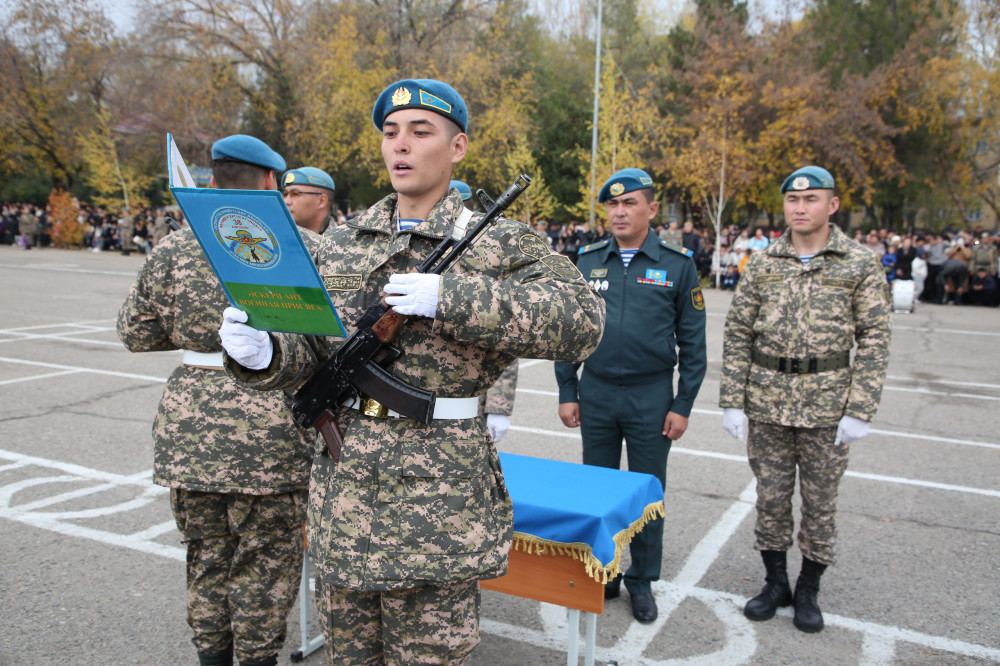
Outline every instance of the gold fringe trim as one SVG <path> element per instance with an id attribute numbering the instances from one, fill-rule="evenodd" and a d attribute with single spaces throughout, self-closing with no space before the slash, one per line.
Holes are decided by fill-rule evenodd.
<path id="1" fill-rule="evenodd" d="M 641 517 L 614 536 L 615 548 L 615 556 L 611 563 L 605 566 L 594 556 L 590 545 L 583 543 L 561 543 L 519 532 L 514 532 L 512 548 L 530 554 L 567 556 L 583 563 L 587 574 L 598 582 L 604 584 L 618 576 L 621 572 L 620 563 L 623 550 L 640 530 L 651 521 L 666 516 L 663 502 L 659 501 L 646 506 Z"/>

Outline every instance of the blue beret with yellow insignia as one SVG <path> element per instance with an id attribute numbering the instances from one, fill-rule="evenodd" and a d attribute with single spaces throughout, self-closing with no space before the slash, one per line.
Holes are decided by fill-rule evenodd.
<path id="1" fill-rule="evenodd" d="M 788 190 L 797 191 L 801 191 L 815 189 L 828 189 L 833 190 L 835 184 L 832 175 L 826 170 L 820 167 L 811 165 L 800 168 L 795 171 L 785 179 L 780 188 L 780 193 L 785 194 Z"/>
<path id="2" fill-rule="evenodd" d="M 292 169 L 286 172 L 282 178 L 281 185 L 282 192 L 289 185 L 293 184 L 313 186 L 335 191 L 335 185 L 332 177 L 323 170 L 313 167 L 301 167 L 296 169 Z"/>
<path id="3" fill-rule="evenodd" d="M 450 187 L 458 190 L 463 201 L 470 199 L 472 196 L 472 190 L 465 182 L 458 180 L 450 180 Z"/>
<path id="4" fill-rule="evenodd" d="M 464 100 L 454 88 L 443 82 L 431 79 L 405 79 L 389 85 L 378 97 L 373 108 L 372 120 L 378 130 L 382 131 L 386 117 L 395 111 L 411 108 L 424 109 L 435 112 L 456 123 L 463 133 L 467 131 L 468 121 L 468 111 Z"/>
<path id="5" fill-rule="evenodd" d="M 247 135 L 237 134 L 226 137 L 215 142 L 213 146 L 211 155 L 213 160 L 241 162 L 280 172 L 286 169 L 285 160 L 265 143 L 259 139 Z"/>
<path id="6" fill-rule="evenodd" d="M 645 171 L 635 168 L 628 168 L 619 171 L 612 175 L 605 183 L 599 192 L 598 202 L 602 203 L 609 198 L 616 197 L 628 192 L 653 187 L 653 180 Z"/>

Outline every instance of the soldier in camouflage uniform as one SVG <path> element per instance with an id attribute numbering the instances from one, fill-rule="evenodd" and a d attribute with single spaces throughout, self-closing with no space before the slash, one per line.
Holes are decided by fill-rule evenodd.
<path id="1" fill-rule="evenodd" d="M 887 367 L 890 336 L 890 300 L 883 270 L 875 254 L 848 239 L 828 218 L 839 208 L 832 176 L 825 170 L 811 165 L 793 172 L 781 186 L 788 229 L 776 243 L 752 256 L 738 284 L 726 321 L 720 399 L 724 429 L 742 441 L 749 416 L 748 459 L 757 480 L 756 549 L 760 550 L 767 574 L 762 593 L 748 602 L 743 612 L 750 620 L 770 620 L 777 608 L 795 602 L 795 626 L 808 633 L 822 630 L 823 620 L 817 601 L 820 575 L 834 560 L 837 488 L 848 463 L 848 444 L 866 436 L 877 409 Z M 797 466 L 803 512 L 797 540 L 804 559 L 793 596 L 787 577 L 786 552 L 792 543 L 793 526 L 792 505 Z M 856 343 L 853 365 L 849 354 Z"/>
<path id="2" fill-rule="evenodd" d="M 303 554 L 303 530 L 313 434 L 300 430 L 292 421 L 289 396 L 281 392 L 262 393 L 241 387 L 223 371 L 217 321 L 227 299 L 193 233 L 188 229 L 167 236 L 150 254 L 119 313 L 117 328 L 120 339 L 133 352 L 185 349 L 184 362 L 168 378 L 153 426 L 155 483 L 171 488 L 171 507 L 187 548 L 188 617 L 201 665 L 232 665 L 234 651 L 241 664 L 274 664 L 286 636 L 286 618 L 296 598 Z M 232 189 L 276 189 L 276 175 L 285 167 L 282 158 L 260 141 L 239 135 L 220 140 L 213 148 L 213 184 Z"/>
<path id="3" fill-rule="evenodd" d="M 336 410 L 344 441 L 338 462 L 317 442 L 312 474 L 307 526 L 309 550 L 325 582 L 320 592 L 329 664 L 460 664 L 479 642 L 479 580 L 504 574 L 512 535 L 512 507 L 494 444 L 478 411 L 479 397 L 518 356 L 576 361 L 595 349 L 603 329 L 604 307 L 567 257 L 553 253 L 526 225 L 500 218 L 451 269 L 442 275 L 417 274 L 413 269 L 451 232 L 464 207 L 458 191 L 449 189 L 450 171 L 466 154 L 467 109 L 459 94 L 441 81 L 402 80 L 388 87 L 377 100 L 372 120 L 382 133 L 382 151 L 395 192 L 324 236 L 317 263 L 331 297 L 346 323 L 355 322 L 388 291 L 387 304 L 410 317 L 396 341 L 404 354 L 389 367 L 396 377 L 437 393 L 437 409 L 429 424 L 391 414 L 372 401 Z M 228 308 L 221 328 L 227 368 L 244 382 L 264 390 L 289 387 L 309 376 L 342 341 L 276 333 L 267 335 L 233 322 Z"/>

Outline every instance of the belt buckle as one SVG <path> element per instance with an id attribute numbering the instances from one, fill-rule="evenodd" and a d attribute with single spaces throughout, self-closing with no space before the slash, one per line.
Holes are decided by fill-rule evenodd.
<path id="1" fill-rule="evenodd" d="M 360 400 L 359 410 L 365 415 L 378 418 L 388 418 L 388 407 L 369 397 L 363 396 Z"/>

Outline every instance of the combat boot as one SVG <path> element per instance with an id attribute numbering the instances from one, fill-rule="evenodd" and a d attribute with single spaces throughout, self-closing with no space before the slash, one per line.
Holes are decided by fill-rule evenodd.
<path id="1" fill-rule="evenodd" d="M 821 631 L 825 624 L 817 600 L 820 577 L 828 566 L 803 557 L 802 568 L 796 586 L 794 597 L 794 625 L 803 632 L 814 633 Z"/>
<path id="2" fill-rule="evenodd" d="M 225 651 L 216 653 L 208 653 L 198 652 L 199 666 L 233 666 L 233 647 L 231 644 Z"/>
<path id="3" fill-rule="evenodd" d="M 771 619 L 775 614 L 778 607 L 789 606 L 792 602 L 792 596 L 787 574 L 786 551 L 777 551 L 764 550 L 760 553 L 766 569 L 765 585 L 760 594 L 748 601 L 744 609 L 744 616 L 753 621 L 763 621 Z"/>

